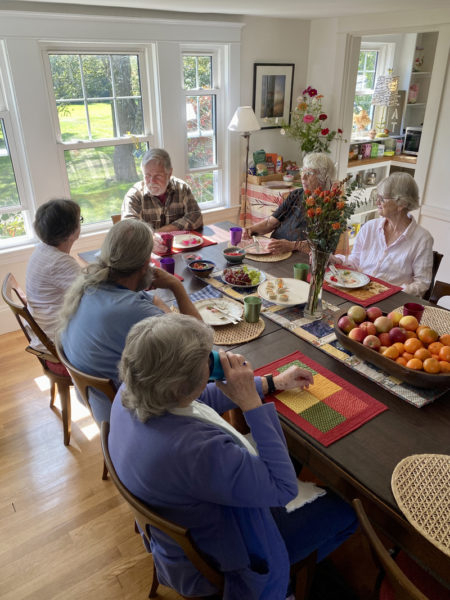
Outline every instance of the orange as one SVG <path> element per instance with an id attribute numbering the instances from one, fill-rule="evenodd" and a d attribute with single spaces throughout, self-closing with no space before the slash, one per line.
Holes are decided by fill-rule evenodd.
<path id="1" fill-rule="evenodd" d="M 425 348 L 420 348 L 414 353 L 414 357 L 419 359 L 422 361 L 426 360 L 427 358 L 431 358 L 431 353 Z"/>
<path id="2" fill-rule="evenodd" d="M 433 342 L 428 345 L 428 350 L 429 350 L 431 354 L 439 354 L 440 351 L 443 346 L 444 345 L 440 342 Z"/>
<path id="3" fill-rule="evenodd" d="M 421 341 L 415 338 L 410 338 L 406 340 L 405 339 L 404 346 L 405 351 L 414 354 L 416 350 L 423 347 L 423 345 Z"/>
<path id="4" fill-rule="evenodd" d="M 418 336 L 419 339 L 425 344 L 430 344 L 437 341 L 439 337 L 438 333 L 434 330 L 430 328 L 425 328 L 420 331 L 421 332 L 416 332 Z"/>
<path id="5" fill-rule="evenodd" d="M 416 330 L 416 334 L 419 336 L 420 331 L 424 329 L 428 329 L 430 327 L 426 325 L 419 325 L 419 326 Z"/>
<path id="6" fill-rule="evenodd" d="M 442 347 L 439 352 L 439 360 L 444 361 L 450 362 L 450 346 L 448 345 L 446 345 Z"/>
<path id="7" fill-rule="evenodd" d="M 427 358 L 423 363 L 423 369 L 428 373 L 439 373 L 441 369 L 439 361 L 434 358 Z"/>
<path id="8" fill-rule="evenodd" d="M 419 327 L 419 323 L 415 317 L 411 315 L 407 315 L 409 316 L 404 316 L 400 319 L 399 324 L 399 326 L 404 328 L 405 329 L 410 331 L 414 331 Z"/>
<path id="9" fill-rule="evenodd" d="M 450 334 L 444 334 L 440 336 L 439 341 L 445 345 L 446 345 L 450 346 Z"/>
<path id="10" fill-rule="evenodd" d="M 411 369 L 416 370 L 422 370 L 423 366 L 423 365 L 422 361 L 416 358 L 413 358 L 408 361 L 406 366 Z"/>
<path id="11" fill-rule="evenodd" d="M 402 355 L 395 360 L 396 362 L 397 363 L 403 366 L 405 366 L 407 365 L 407 361 Z M 450 363 L 449 366 L 450 368 Z"/>
<path id="12" fill-rule="evenodd" d="M 435 360 L 439 360 L 439 354 L 433 353 L 432 352 L 431 357 L 437 359 Z"/>
<path id="13" fill-rule="evenodd" d="M 406 335 L 407 339 L 412 338 L 417 338 L 417 334 L 413 331 L 406 331 Z"/>
<path id="14" fill-rule="evenodd" d="M 440 365 L 441 373 L 450 373 L 450 362 L 444 361 L 440 361 Z"/>
<path id="15" fill-rule="evenodd" d="M 408 361 L 413 358 L 414 358 L 414 354 L 410 353 L 405 351 L 404 353 L 403 351 L 402 357 L 406 359 L 406 361 Z"/>
<path id="16" fill-rule="evenodd" d="M 405 351 L 404 344 L 400 342 L 397 342 L 392 345 L 395 346 L 398 350 L 400 355 L 402 355 L 404 352 Z"/>
<path id="17" fill-rule="evenodd" d="M 386 357 L 394 360 L 398 358 L 399 356 L 399 352 L 398 348 L 395 347 L 395 345 L 391 345 L 393 346 L 388 347 L 383 351 L 382 355 Z"/>

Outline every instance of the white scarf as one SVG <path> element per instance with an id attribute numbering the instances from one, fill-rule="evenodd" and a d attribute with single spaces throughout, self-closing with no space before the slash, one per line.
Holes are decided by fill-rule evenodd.
<path id="1" fill-rule="evenodd" d="M 257 446 L 251 434 L 245 436 L 240 433 L 230 424 L 224 419 L 212 408 L 194 399 L 189 406 L 171 409 L 169 412 L 176 415 L 194 418 L 215 425 L 233 437 L 237 444 L 244 448 L 254 456 L 258 456 Z M 326 494 L 326 490 L 318 487 L 312 482 L 306 482 L 297 480 L 298 490 L 297 496 L 286 505 L 287 512 L 291 512 L 299 508 L 305 504 L 309 503 Z"/>

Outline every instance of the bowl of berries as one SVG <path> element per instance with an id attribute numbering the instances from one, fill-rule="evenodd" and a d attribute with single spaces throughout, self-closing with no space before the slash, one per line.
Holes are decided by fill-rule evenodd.
<path id="1" fill-rule="evenodd" d="M 188 263 L 188 267 L 191 271 L 191 272 L 200 277 L 208 277 L 214 269 L 216 265 L 213 261 L 207 260 L 195 260 Z"/>
<path id="2" fill-rule="evenodd" d="M 223 249 L 223 254 L 225 258 L 228 262 L 233 264 L 237 264 L 242 262 L 246 254 L 245 249 L 235 246 L 231 246 Z"/>
<path id="3" fill-rule="evenodd" d="M 255 287 L 265 280 L 265 274 L 257 269 L 255 269 L 245 265 L 241 266 L 228 267 L 223 270 L 222 276 L 222 280 L 226 283 L 234 287 L 245 288 L 250 288 Z"/>

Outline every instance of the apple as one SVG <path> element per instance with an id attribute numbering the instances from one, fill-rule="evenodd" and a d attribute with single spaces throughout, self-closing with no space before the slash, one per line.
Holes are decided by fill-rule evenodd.
<path id="1" fill-rule="evenodd" d="M 393 342 L 391 342 L 390 337 L 388 332 L 383 332 L 378 334 L 378 339 L 379 337 L 382 346 L 386 346 L 387 347 L 391 345 L 392 345 Z"/>
<path id="2" fill-rule="evenodd" d="M 362 343 L 367 334 L 364 330 L 359 327 L 355 327 L 355 328 L 351 330 L 348 334 L 348 337 L 358 342 Z"/>
<path id="3" fill-rule="evenodd" d="M 370 321 L 366 321 L 362 323 L 358 326 L 361 328 L 365 331 L 367 335 L 375 335 L 376 333 L 376 328 L 374 324 Z"/>
<path id="4" fill-rule="evenodd" d="M 346 315 L 344 315 L 339 319 L 338 324 L 339 328 L 346 333 L 349 333 L 352 329 L 356 327 L 356 323 L 351 318 Z"/>
<path id="5" fill-rule="evenodd" d="M 387 316 L 392 320 L 393 324 L 393 326 L 396 327 L 399 325 L 399 322 L 403 315 L 399 312 L 397 311 L 393 311 L 387 314 Z"/>
<path id="6" fill-rule="evenodd" d="M 390 331 L 391 328 L 392 330 L 393 324 L 391 320 L 391 319 L 386 316 L 380 316 L 375 319 L 374 324 L 378 333 L 384 333 Z"/>
<path id="7" fill-rule="evenodd" d="M 382 354 L 388 349 L 388 346 L 382 345 L 381 345 L 378 350 L 379 353 Z"/>
<path id="8" fill-rule="evenodd" d="M 395 326 L 390 330 L 388 334 L 392 344 L 399 342 L 404 343 L 407 338 L 405 329 L 401 327 Z"/>
<path id="9" fill-rule="evenodd" d="M 365 309 L 361 306 L 357 305 L 353 305 L 348 309 L 347 314 L 350 317 L 354 320 L 356 324 L 363 322 L 366 318 L 366 313 Z"/>
<path id="10" fill-rule="evenodd" d="M 382 316 L 382 311 L 379 307 L 373 306 L 374 307 L 369 307 L 366 312 L 367 316 L 368 319 L 373 322 L 374 320 L 381 316 Z"/>
<path id="11" fill-rule="evenodd" d="M 411 315 L 407 315 L 402 317 L 399 322 L 399 326 L 409 331 L 415 331 L 419 325 L 418 321 L 417 321 L 416 317 L 415 317 Z"/>
<path id="12" fill-rule="evenodd" d="M 363 341 L 363 345 L 364 345 L 376 351 L 378 351 L 381 345 L 381 343 L 379 339 L 376 335 L 367 335 Z"/>

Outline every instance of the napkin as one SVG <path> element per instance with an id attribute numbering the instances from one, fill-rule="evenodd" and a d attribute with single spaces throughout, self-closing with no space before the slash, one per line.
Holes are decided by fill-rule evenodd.
<path id="1" fill-rule="evenodd" d="M 322 489 L 315 484 L 316 483 L 297 480 L 298 492 L 296 497 L 288 503 L 285 507 L 287 512 L 290 513 L 308 503 L 312 502 L 318 498 L 326 494 L 326 490 Z"/>

